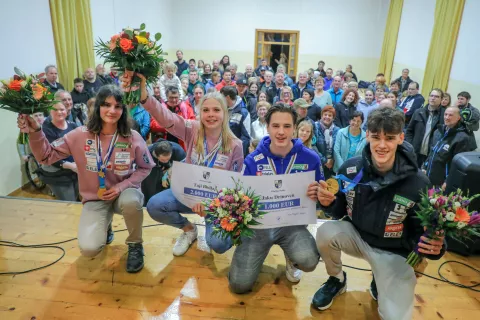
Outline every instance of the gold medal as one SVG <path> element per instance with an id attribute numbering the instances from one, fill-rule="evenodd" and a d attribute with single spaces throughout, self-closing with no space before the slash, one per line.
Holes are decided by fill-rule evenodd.
<path id="1" fill-rule="evenodd" d="M 99 188 L 97 192 L 97 194 L 98 198 L 102 199 L 103 195 L 106 191 L 106 189 L 104 188 Z"/>
<path id="2" fill-rule="evenodd" d="M 333 194 L 336 194 L 339 190 L 339 185 L 336 179 L 332 178 L 330 178 L 326 180 L 327 186 L 327 190 Z"/>

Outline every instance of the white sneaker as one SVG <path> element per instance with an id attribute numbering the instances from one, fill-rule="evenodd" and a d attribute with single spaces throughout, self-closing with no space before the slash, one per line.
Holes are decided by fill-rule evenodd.
<path id="1" fill-rule="evenodd" d="M 193 229 L 189 231 L 185 232 L 177 239 L 175 244 L 173 248 L 173 255 L 176 256 L 180 256 L 184 255 L 189 248 L 190 246 L 197 238 L 198 233 L 196 225 L 193 225 Z"/>
<path id="2" fill-rule="evenodd" d="M 293 283 L 297 283 L 301 280 L 302 272 L 302 271 L 294 267 L 294 266 L 291 260 L 285 254 L 286 264 L 286 277 L 289 281 Z"/>

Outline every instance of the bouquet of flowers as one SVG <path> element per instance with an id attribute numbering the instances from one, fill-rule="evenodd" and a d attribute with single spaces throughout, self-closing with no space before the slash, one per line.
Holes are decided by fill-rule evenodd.
<path id="1" fill-rule="evenodd" d="M 426 231 L 423 236 L 433 239 L 444 235 L 461 242 L 464 242 L 480 236 L 480 213 L 477 211 L 468 212 L 468 207 L 473 199 L 480 197 L 480 193 L 471 197 L 463 196 L 461 189 L 444 196 L 442 189 L 429 189 L 423 196 L 419 205 L 419 209 L 416 213 L 421 222 L 422 226 L 426 227 Z M 422 254 L 418 252 L 418 244 L 407 258 L 407 263 L 415 268 L 421 262 L 423 258 Z"/>
<path id="2" fill-rule="evenodd" d="M 219 235 L 221 239 L 231 238 L 234 246 L 242 244 L 241 237 L 243 236 L 251 238 L 255 232 L 249 226 L 261 224 L 256 219 L 267 213 L 260 210 L 259 199 L 261 198 L 255 194 L 250 188 L 244 191 L 242 185 L 239 181 L 235 181 L 235 188 L 224 188 L 219 191 L 217 197 L 207 200 L 203 202 L 206 208 L 205 212 L 208 214 L 207 221 L 213 224 L 213 230 L 212 235 Z"/>
<path id="3" fill-rule="evenodd" d="M 0 109 L 10 111 L 21 114 L 31 114 L 39 112 L 47 112 L 56 101 L 53 100 L 54 94 L 46 87 L 42 83 L 43 74 L 37 75 L 38 76 L 30 75 L 28 76 L 19 69 L 14 67 L 15 74 L 13 78 L 7 81 L 1 81 L 2 85 L 0 88 Z"/>
<path id="4" fill-rule="evenodd" d="M 97 55 L 101 57 L 105 58 L 105 63 L 111 63 L 113 67 L 121 70 L 125 70 L 122 86 L 125 92 L 124 99 L 124 104 L 137 104 L 140 100 L 140 90 L 138 90 L 140 82 L 139 78 L 135 76 L 135 73 L 140 73 L 144 75 L 148 84 L 157 82 L 162 60 L 163 62 L 161 45 L 156 43 L 161 39 L 161 33 L 156 33 L 154 37 L 155 41 L 150 39 L 150 33 L 145 31 L 145 24 L 142 23 L 139 30 L 135 30 L 131 28 L 125 28 L 121 33 L 113 35 L 109 41 L 105 42 L 100 39 L 95 46 Z"/>

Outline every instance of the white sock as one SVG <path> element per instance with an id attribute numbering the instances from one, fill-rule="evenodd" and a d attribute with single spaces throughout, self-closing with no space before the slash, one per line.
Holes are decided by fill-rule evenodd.
<path id="1" fill-rule="evenodd" d="M 344 275 L 343 270 L 338 274 L 334 276 L 340 280 L 340 282 L 341 282 L 343 283 L 345 279 Z"/>

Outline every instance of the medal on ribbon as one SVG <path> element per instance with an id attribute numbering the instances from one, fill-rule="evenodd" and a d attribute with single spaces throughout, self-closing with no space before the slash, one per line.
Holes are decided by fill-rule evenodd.
<path id="1" fill-rule="evenodd" d="M 334 194 L 338 193 L 339 189 L 339 185 L 338 181 L 334 178 L 330 178 L 326 180 L 327 187 L 327 191 L 332 192 L 330 193 Z"/>
<path id="2" fill-rule="evenodd" d="M 107 164 L 112 154 L 115 147 L 116 141 L 117 143 L 118 135 L 116 131 L 111 140 L 107 150 L 104 158 L 102 160 L 102 150 L 101 143 L 99 135 L 96 135 L 95 137 L 97 145 L 97 152 L 96 157 L 97 163 L 97 167 L 99 186 L 97 193 L 98 199 L 102 199 L 103 195 L 106 191 L 106 186 L 105 181 Z"/>

